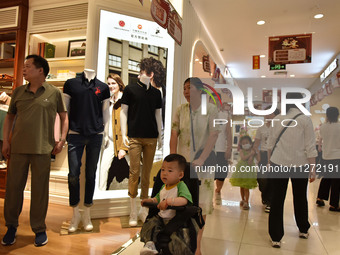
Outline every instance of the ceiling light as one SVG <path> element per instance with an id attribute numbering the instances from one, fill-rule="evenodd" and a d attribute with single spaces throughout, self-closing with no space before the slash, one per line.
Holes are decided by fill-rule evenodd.
<path id="1" fill-rule="evenodd" d="M 295 77 L 295 75 L 293 74 L 291 74 L 290 77 Z"/>
<path id="2" fill-rule="evenodd" d="M 266 90 L 268 88 L 263 88 L 263 90 Z"/>
<path id="3" fill-rule="evenodd" d="M 320 19 L 323 18 L 324 15 L 320 13 L 321 14 L 317 14 L 313 17 L 316 19 Z"/>
<path id="4" fill-rule="evenodd" d="M 201 60 L 199 63 L 200 64 L 202 64 Z"/>
<path id="5" fill-rule="evenodd" d="M 265 21 L 261 20 L 257 22 L 257 25 L 264 25 L 265 23 Z"/>
<path id="6" fill-rule="evenodd" d="M 265 58 L 267 56 L 263 55 L 260 55 L 260 58 Z"/>
<path id="7" fill-rule="evenodd" d="M 200 60 L 198 59 L 197 57 L 195 60 L 196 62 Z"/>
<path id="8" fill-rule="evenodd" d="M 264 75 L 262 75 L 261 78 L 266 78 L 266 76 Z"/>

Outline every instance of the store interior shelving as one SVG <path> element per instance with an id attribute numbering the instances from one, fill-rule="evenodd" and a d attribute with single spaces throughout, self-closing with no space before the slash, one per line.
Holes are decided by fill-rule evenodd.
<path id="1" fill-rule="evenodd" d="M 85 42 L 86 40 L 86 28 L 80 28 L 76 29 L 69 29 L 31 33 L 29 35 L 28 50 L 28 54 L 36 54 L 41 55 L 46 58 L 50 67 L 50 71 L 46 81 L 51 84 L 61 89 L 62 89 L 66 80 L 70 78 L 74 78 L 76 74 L 84 70 L 85 62 L 85 54 L 78 56 L 70 56 L 70 45 L 72 48 L 72 42 L 76 42 L 81 40 Z M 55 203 L 63 204 L 67 203 L 68 190 L 67 185 L 68 182 L 67 177 L 68 171 L 67 144 L 60 153 L 56 155 L 55 161 L 51 163 L 50 194 L 50 196 Z M 39 45 L 40 43 L 40 48 L 43 43 L 51 44 L 54 51 L 51 55 L 47 56 L 41 50 L 39 51 Z M 26 191 L 28 191 L 30 187 L 26 186 Z"/>
<path id="2" fill-rule="evenodd" d="M 31 33 L 29 40 L 29 54 L 39 54 L 39 44 L 44 43 L 48 43 L 54 45 L 54 51 L 52 54 L 53 57 L 49 57 L 45 55 L 42 55 L 48 60 L 50 68 L 50 72 L 47 78 L 47 82 L 56 86 L 62 88 L 66 80 L 70 78 L 74 78 L 76 74 L 83 71 L 85 64 L 85 52 L 80 56 L 69 56 L 72 49 L 72 43 L 82 40 L 85 42 L 86 40 L 86 28 L 80 28 L 78 29 L 74 29 L 57 31 L 53 31 L 38 33 Z"/>
<path id="3" fill-rule="evenodd" d="M 11 94 L 13 83 L 15 79 L 14 76 L 15 57 L 16 35 L 17 35 L 15 31 L 8 31 L 4 32 L 1 32 L 0 35 L 0 92 L 5 92 L 9 94 Z"/>

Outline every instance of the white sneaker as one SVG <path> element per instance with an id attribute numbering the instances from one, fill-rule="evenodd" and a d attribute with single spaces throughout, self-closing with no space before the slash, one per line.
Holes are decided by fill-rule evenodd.
<path id="1" fill-rule="evenodd" d="M 215 192 L 215 204 L 217 205 L 221 205 L 222 201 L 221 197 L 221 193 Z"/>
<path id="2" fill-rule="evenodd" d="M 137 216 L 137 214 L 133 212 L 131 212 L 129 219 L 129 226 L 133 227 L 137 226 L 138 221 Z"/>
<path id="3" fill-rule="evenodd" d="M 144 223 L 148 215 L 148 211 L 149 211 L 147 207 L 141 207 L 138 214 L 138 218 Z"/>
<path id="4" fill-rule="evenodd" d="M 157 252 L 154 242 L 150 241 L 148 242 L 147 242 L 141 250 L 140 253 L 140 255 L 149 255 L 158 254 L 158 250 Z"/>
<path id="5" fill-rule="evenodd" d="M 91 231 L 93 230 L 93 226 L 91 220 L 90 212 L 90 208 L 86 207 L 83 214 L 82 219 L 83 226 L 86 232 L 87 231 Z"/>
<path id="6" fill-rule="evenodd" d="M 307 233 L 301 233 L 300 231 L 299 236 L 300 238 L 304 239 L 308 239 L 309 235 L 308 231 Z"/>
<path id="7" fill-rule="evenodd" d="M 264 210 L 266 213 L 270 213 L 270 206 L 268 205 L 266 205 Z"/>
<path id="8" fill-rule="evenodd" d="M 245 202 L 244 202 L 242 207 L 244 211 L 245 210 L 249 210 L 250 208 L 249 204 Z"/>
<path id="9" fill-rule="evenodd" d="M 72 233 L 76 231 L 78 228 L 79 222 L 80 224 L 81 216 L 79 212 L 76 213 L 74 213 L 69 227 L 68 230 L 68 232 Z"/>
<path id="10" fill-rule="evenodd" d="M 279 241 L 280 242 L 275 241 L 272 241 L 272 247 L 276 248 L 280 248 L 281 246 L 281 242 Z"/>
<path id="11" fill-rule="evenodd" d="M 137 217 L 137 206 L 136 202 L 137 198 L 130 198 L 131 209 L 129 221 L 129 225 L 132 227 L 138 226 L 137 225 L 138 222 Z"/>

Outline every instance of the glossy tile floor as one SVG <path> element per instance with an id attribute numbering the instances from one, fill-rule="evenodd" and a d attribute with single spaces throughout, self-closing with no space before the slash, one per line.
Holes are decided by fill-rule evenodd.
<path id="1" fill-rule="evenodd" d="M 322 254 L 340 255 L 340 212 L 329 212 L 327 201 L 325 207 L 316 207 L 315 201 L 320 179 L 309 185 L 308 195 L 309 203 L 309 218 L 311 225 L 309 239 L 306 240 L 298 238 L 298 230 L 295 223 L 293 208 L 292 193 L 290 184 L 286 197 L 284 218 L 285 228 L 285 234 L 282 240 L 282 245 L 280 249 L 271 248 L 270 238 L 268 232 L 268 214 L 264 212 L 260 197 L 260 193 L 257 188 L 251 191 L 250 203 L 251 207 L 249 211 L 242 210 L 239 206 L 240 195 L 238 187 L 231 187 L 230 183 L 226 180 L 222 192 L 222 205 L 216 206 L 213 215 L 208 215 L 202 241 L 202 254 L 205 255 L 249 255 L 266 254 L 270 255 L 281 254 L 294 255 L 311 254 L 324 255 Z M 138 239 L 124 251 L 119 254 L 123 255 L 130 255 L 138 254 L 143 245 Z"/>

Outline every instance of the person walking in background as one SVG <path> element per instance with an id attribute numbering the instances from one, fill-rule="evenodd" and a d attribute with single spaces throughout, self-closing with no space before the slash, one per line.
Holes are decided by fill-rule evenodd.
<path id="1" fill-rule="evenodd" d="M 49 72 L 49 66 L 47 61 L 43 58 L 37 55 L 28 55 L 24 65 L 23 73 L 24 77 L 29 83 L 28 85 L 19 86 L 13 91 L 12 98 L 5 121 L 4 128 L 3 154 L 6 158 L 10 158 L 7 176 L 6 192 L 4 208 L 4 213 L 6 224 L 8 230 L 1 242 L 4 245 L 13 245 L 16 241 L 16 235 L 18 224 L 18 219 L 22 209 L 24 193 L 24 189 L 26 184 L 29 168 L 31 169 L 31 197 L 30 220 L 31 227 L 35 235 L 35 246 L 42 246 L 48 243 L 45 220 L 48 208 L 49 188 L 49 182 L 51 159 L 51 154 L 58 154 L 62 149 L 65 142 L 68 129 L 68 121 L 67 110 L 63 100 L 63 96 L 60 90 L 52 85 L 46 83 L 46 77 Z M 61 141 L 54 141 L 54 125 L 57 113 L 59 114 L 61 122 Z M 11 142 L 9 139 L 12 130 L 12 137 Z"/>
<path id="2" fill-rule="evenodd" d="M 252 171 L 247 167 L 255 166 L 254 159 L 255 157 L 259 162 L 260 156 L 253 147 L 253 143 L 250 136 L 246 135 L 241 137 L 240 142 L 241 147 L 240 154 L 240 159 L 236 166 L 237 171 L 233 173 L 230 179 L 231 186 L 236 186 L 240 187 L 241 200 L 240 205 L 245 210 L 249 210 L 249 189 L 254 189 L 257 185 L 256 177 L 257 171 Z"/>
<path id="3" fill-rule="evenodd" d="M 326 111 L 326 115 L 327 119 L 326 123 L 322 124 L 320 128 L 320 132 L 319 149 L 322 150 L 322 156 L 325 167 L 328 170 L 334 172 L 340 167 L 340 124 L 338 121 L 339 116 L 339 112 L 338 108 L 334 107 L 329 107 Z M 339 203 L 340 182 L 340 178 L 334 178 L 334 176 L 326 176 L 321 180 L 318 193 L 317 203 L 320 207 L 324 205 L 324 200 L 328 200 L 329 194 L 329 190 L 331 187 L 330 204 L 329 210 L 332 211 L 340 212 Z"/>
<path id="4" fill-rule="evenodd" d="M 271 167 L 279 169 L 284 166 L 287 171 L 273 173 L 270 180 L 273 193 L 271 203 L 271 207 L 269 217 L 269 233 L 272 240 L 272 246 L 275 248 L 281 248 L 281 240 L 284 234 L 283 215 L 285 198 L 289 179 L 291 179 L 292 184 L 295 219 L 299 230 L 299 237 L 305 239 L 309 236 L 308 231 L 310 227 L 308 220 L 308 210 L 307 193 L 308 177 L 311 183 L 315 180 L 315 172 L 308 169 L 314 169 L 315 161 L 317 154 L 315 143 L 315 135 L 311 118 L 305 115 L 299 110 L 295 104 L 286 104 L 287 113 L 285 116 L 279 115 L 274 118 L 277 120 L 270 132 L 268 144 L 268 155 Z M 280 123 L 285 119 L 296 120 L 296 125 L 286 128 L 276 123 Z M 302 93 L 287 93 L 286 99 L 299 99 L 303 98 Z M 302 166 L 296 172 L 291 166 Z M 292 123 L 286 123 L 285 126 L 290 126 Z"/>
<path id="5" fill-rule="evenodd" d="M 185 80 L 183 88 L 183 94 L 187 101 L 187 103 L 181 105 L 177 108 L 173 117 L 170 144 L 170 153 L 177 153 L 183 155 L 192 167 L 199 167 L 205 165 L 210 165 L 209 161 L 213 158 L 215 165 L 216 163 L 214 148 L 220 130 L 216 127 L 213 126 L 213 120 L 217 118 L 217 108 L 213 104 L 207 103 L 207 115 L 201 115 L 201 96 L 204 85 L 200 79 L 196 77 L 192 77 Z M 213 209 L 214 177 L 215 176 L 197 173 L 198 177 L 201 182 L 199 189 L 199 205 L 202 209 L 202 214 L 205 221 L 206 215 L 212 213 Z M 204 229 L 204 228 L 199 231 L 197 239 L 197 246 L 196 255 L 201 255 L 201 241 Z"/>
<path id="6" fill-rule="evenodd" d="M 277 109 L 271 114 L 265 116 L 265 124 L 257 129 L 255 138 L 254 147 L 256 151 L 260 156 L 260 160 L 258 163 L 260 170 L 257 175 L 257 180 L 261 193 L 262 203 L 265 207 L 265 212 L 270 213 L 270 206 L 271 196 L 272 196 L 270 179 L 268 178 L 268 174 L 261 171 L 263 166 L 267 166 L 269 162 L 268 160 L 268 156 L 267 152 L 268 148 L 268 138 L 270 133 L 271 123 L 269 120 L 271 120 L 281 112 Z M 271 106 L 269 106 L 264 109 L 266 110 L 270 109 Z"/>
<path id="7" fill-rule="evenodd" d="M 219 134 L 215 145 L 216 159 L 218 165 L 226 168 L 224 169 L 228 169 L 229 161 L 231 157 L 232 145 L 232 136 L 231 129 L 230 125 L 225 125 Z M 222 201 L 221 194 L 221 190 L 224 184 L 225 178 L 227 178 L 228 172 L 215 172 L 215 181 L 216 185 L 215 194 L 215 205 L 221 205 Z M 227 108 L 229 107 L 228 103 L 223 103 L 223 105 L 219 107 L 218 118 L 221 119 L 228 120 L 228 123 L 230 123 L 230 117 Z"/>

